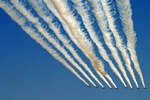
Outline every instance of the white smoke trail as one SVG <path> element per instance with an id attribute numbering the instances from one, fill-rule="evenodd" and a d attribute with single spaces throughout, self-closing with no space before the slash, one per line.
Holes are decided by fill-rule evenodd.
<path id="1" fill-rule="evenodd" d="M 67 4 L 62 4 L 65 2 L 67 1 L 65 1 L 61 4 L 63 5 L 57 5 L 57 3 L 61 2 L 59 1 L 56 2 L 55 0 L 56 5 L 55 3 L 55 5 L 59 7 L 57 8 L 59 10 L 61 11 L 59 11 L 64 19 L 68 24 L 69 25 L 70 25 L 72 31 L 73 31 L 72 33 L 77 40 L 79 41 L 80 45 L 80 49 L 82 49 L 82 51 L 86 53 L 85 55 L 89 58 L 93 66 L 97 73 L 97 70 L 102 73 L 103 73 L 104 76 L 109 80 L 110 80 L 111 83 L 114 84 L 114 87 L 117 88 L 110 76 L 108 74 L 101 72 L 101 69 L 99 68 L 100 66 L 99 64 L 101 63 L 102 64 L 102 62 L 99 63 L 99 59 L 98 59 L 93 51 L 93 50 L 92 46 L 89 47 L 89 41 L 90 40 L 87 40 L 86 36 L 84 34 L 86 33 L 82 33 L 82 29 L 81 31 L 80 28 L 78 24 L 79 24 L 74 18 L 74 17 L 67 6 Z M 62 8 L 66 8 L 62 10 L 64 11 L 62 11 L 60 10 L 59 6 L 64 7 Z M 105 82 L 108 86 L 109 86 L 106 81 L 106 79 L 104 80 L 104 78 L 99 75 L 101 77 Z M 84 41 L 82 40 L 84 40 L 88 41 L 88 44 L 87 42 L 83 43 Z M 83 37 L 81 36 L 79 35 L 83 35 Z M 66 20 L 69 19 L 71 20 Z M 78 34 L 81 33 L 83 34 Z M 88 46 L 88 50 L 87 48 Z M 104 65 L 100 65 L 102 66 Z M 67 18 L 68 17 L 70 18 Z M 76 31 L 77 30 L 79 31 Z M 91 45 L 91 42 L 90 44 Z"/>
<path id="2" fill-rule="evenodd" d="M 57 60 L 60 62 L 69 70 L 79 79 L 88 86 L 90 85 L 75 71 L 62 57 L 52 48 L 47 44 L 49 43 L 47 43 L 42 39 L 41 35 L 37 34 L 37 32 L 31 27 L 27 25 L 24 24 L 27 22 L 26 19 L 21 16 L 20 18 L 20 16 L 14 9 L 12 6 L 12 5 L 7 4 L 3 1 L 0 0 L 0 8 L 2 8 L 14 21 L 18 23 L 23 30 L 32 38 L 38 43 L 51 55 Z"/>
<path id="3" fill-rule="evenodd" d="M 86 53 L 87 52 L 84 53 L 84 48 L 81 47 L 80 42 L 79 44 L 77 39 L 76 41 L 76 39 L 73 35 L 71 28 L 70 30 L 70 25 L 69 27 L 65 20 L 59 13 L 59 12 L 56 8 L 52 2 L 52 0 L 43 0 L 47 6 L 58 18 L 61 22 L 64 28 L 68 34 L 69 36 L 72 40 L 77 46 L 78 47 L 82 50 L 84 54 L 89 58 Z M 107 80 L 104 78 L 100 76 L 104 81 L 106 83 L 108 83 Z M 100 86 L 104 87 L 101 83 Z M 108 79 L 112 80 L 111 77 Z M 108 85 L 110 84 L 106 84 Z M 74 31 L 75 33 L 75 30 Z M 108 74 L 107 75 L 108 77 Z"/>
<path id="4" fill-rule="evenodd" d="M 112 33 L 110 31 L 108 27 L 108 23 L 102 7 L 100 0 L 94 1 L 96 0 L 90 0 L 93 5 L 96 18 L 97 18 L 98 22 L 99 25 L 103 34 L 104 39 L 106 44 L 110 49 L 113 56 L 117 56 L 117 58 L 117 59 L 116 58 L 116 57 L 114 57 L 117 62 L 117 60 L 118 58 L 119 60 L 119 55 L 116 49 L 113 45 L 112 39 L 111 37 Z M 132 68 L 131 67 L 131 63 L 129 59 L 129 57 L 130 56 L 126 55 L 127 60 L 126 58 L 125 61 L 127 68 L 131 75 L 137 87 L 138 87 L 138 86 L 134 73 Z"/>
<path id="5" fill-rule="evenodd" d="M 55 26 L 54 23 L 52 23 L 53 18 L 52 17 L 46 10 L 50 10 L 48 8 L 47 9 L 41 0 L 36 1 L 38 0 L 34 1 L 36 0 L 30 0 L 30 2 L 38 14 L 43 18 L 45 22 L 47 22 L 49 26 L 55 33 L 57 37 L 61 40 L 65 47 L 67 47 L 73 55 L 85 69 L 86 70 L 87 70 L 92 77 L 100 84 L 101 84 L 100 82 L 93 73 L 86 63 L 82 60 L 78 54 L 74 49 L 70 43 L 68 42 L 70 42 L 68 38 L 67 38 L 61 33 L 60 29 Z"/>
<path id="6" fill-rule="evenodd" d="M 60 14 L 61 16 L 66 22 L 69 26 L 72 32 L 72 34 L 77 41 L 79 41 L 78 44 L 80 48 L 90 60 L 95 70 L 97 70 L 105 76 L 107 76 L 107 74 L 104 70 L 104 68 L 103 64 L 96 56 L 93 51 L 92 43 L 89 41 L 80 28 L 80 22 L 78 22 L 72 14 L 72 13 L 68 7 L 68 6 L 65 0 L 61 1 L 62 0 L 52 0 L 57 10 Z M 61 9 L 62 8 L 64 9 Z"/>
<path id="7" fill-rule="evenodd" d="M 119 49 L 120 50 L 124 60 L 129 63 L 129 59 L 130 60 L 128 56 L 129 56 L 127 53 L 126 49 L 125 48 L 125 44 L 124 46 L 122 38 L 119 34 L 115 23 L 115 18 L 113 16 L 115 13 L 115 11 L 112 11 L 110 4 L 110 0 L 101 0 L 102 5 L 104 9 L 108 22 L 110 28 L 114 36 L 116 41 L 116 45 Z M 129 84 L 130 86 L 131 87 L 132 87 L 131 84 Z M 127 82 L 129 83 L 129 81 Z"/>
<path id="8" fill-rule="evenodd" d="M 111 68 L 114 72 L 119 78 L 124 85 L 126 86 L 125 83 L 122 78 L 119 72 L 116 68 L 112 62 L 109 58 L 106 51 L 105 50 L 102 43 L 99 41 L 98 36 L 95 30 L 94 30 L 92 25 L 93 23 L 90 19 L 90 17 L 88 11 L 88 10 L 92 10 L 88 7 L 87 8 L 83 6 L 85 5 L 84 4 L 85 4 L 86 5 L 85 3 L 83 4 L 82 0 L 74 0 L 74 2 L 76 5 L 76 7 L 81 16 L 86 27 L 89 33 L 89 34 L 97 46 L 101 55 L 104 59 L 105 60 L 108 62 Z M 115 52 L 115 48 L 113 46 L 112 44 L 110 48 L 113 47 L 113 51 L 112 53 L 115 59 L 119 66 L 119 67 L 123 74 L 125 78 L 129 83 L 130 84 L 131 84 L 124 68 L 121 62 L 121 59 L 120 61 L 118 54 L 117 56 L 117 52 Z M 93 2 L 96 0 L 92 0 Z"/>
<path id="9" fill-rule="evenodd" d="M 134 64 L 134 66 L 139 75 L 142 82 L 144 89 L 145 87 L 145 85 L 142 73 L 138 62 L 138 58 L 137 58 L 135 49 L 136 41 L 136 32 L 135 34 L 132 18 L 132 11 L 130 3 L 130 0 L 116 0 L 116 1 L 120 15 L 121 21 L 122 21 L 123 29 L 127 37 L 127 43 L 128 49 L 131 55 L 131 58 Z"/>
<path id="10" fill-rule="evenodd" d="M 76 42 L 74 43 L 79 47 L 80 47 L 77 40 L 76 40 L 72 34 L 72 32 L 67 24 L 63 19 L 59 13 L 56 9 L 51 0 L 43 0 L 47 6 L 55 15 L 56 17 L 57 15 L 57 17 L 61 22 L 62 24 L 63 22 L 63 26 L 67 33 L 68 33 L 69 37 L 72 37 L 70 38 L 74 41 L 72 42 Z"/>
<path id="11" fill-rule="evenodd" d="M 117 51 L 117 50 L 113 45 L 112 36 L 111 38 L 112 33 L 110 31 L 108 27 L 109 27 L 108 24 L 106 17 L 104 13 L 105 13 L 103 10 L 100 0 L 95 1 L 91 0 L 90 0 L 92 3 L 94 8 L 95 16 L 97 17 L 98 23 L 100 27 L 103 34 L 104 39 L 106 44 L 109 48 L 110 49 L 113 56 L 116 56 L 114 57 L 117 62 L 118 60 L 116 59 L 119 59 L 119 55 Z M 131 62 L 129 56 L 130 55 L 126 55 L 124 58 L 126 66 L 132 77 L 137 87 L 138 87 L 138 86 L 133 70 L 131 67 Z"/>
<path id="12" fill-rule="evenodd" d="M 49 34 L 45 29 L 41 27 L 43 25 L 39 22 L 39 18 L 34 16 L 33 15 L 30 11 L 25 8 L 23 4 L 22 4 L 17 0 L 11 0 L 11 1 L 15 6 L 17 9 L 18 10 L 21 12 L 22 12 L 23 15 L 26 16 L 28 20 L 32 22 L 39 31 L 39 33 L 40 31 L 42 35 L 46 37 L 45 38 L 57 48 L 66 58 L 70 61 L 73 66 L 74 64 L 74 67 L 78 69 L 84 76 L 85 77 L 89 80 L 94 87 L 96 87 L 95 83 L 90 79 L 90 78 L 83 70 L 70 56 L 62 46 L 61 48 L 61 45 L 50 35 Z"/>

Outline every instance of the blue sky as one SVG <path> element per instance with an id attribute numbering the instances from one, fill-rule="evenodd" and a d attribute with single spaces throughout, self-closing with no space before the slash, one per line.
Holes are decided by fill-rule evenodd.
<path id="1" fill-rule="evenodd" d="M 62 64 L 61 64 L 52 57 L 38 44 L 33 40 L 13 21 L 10 18 L 1 8 L 0 10 L 0 100 L 41 100 L 45 99 L 54 100 L 91 100 L 91 99 L 95 100 L 100 99 L 109 100 L 120 99 L 124 100 L 128 99 L 135 100 L 147 99 L 150 98 L 150 92 L 149 88 L 145 90 L 143 89 L 125 89 L 120 82 L 117 86 L 121 88 L 117 90 L 112 90 L 108 89 L 104 90 L 100 88 L 97 89 L 93 88 L 88 88 L 70 72 L 64 68 Z M 149 54 L 150 48 L 149 44 L 150 42 L 150 36 L 149 32 L 150 20 L 149 21 L 150 16 L 149 9 L 150 9 L 149 4 L 150 2 L 147 0 L 142 1 L 138 0 L 132 0 L 133 16 L 134 23 L 135 29 L 137 33 L 137 53 L 141 67 L 144 77 L 146 86 L 149 87 L 150 83 L 149 82 L 149 72 L 150 68 L 149 67 L 150 63 L 149 60 L 150 52 Z M 139 78 L 138 81 L 140 83 Z"/>

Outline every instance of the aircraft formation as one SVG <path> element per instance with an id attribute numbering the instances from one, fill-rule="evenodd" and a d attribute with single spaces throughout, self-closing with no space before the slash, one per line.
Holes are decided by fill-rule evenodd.
<path id="1" fill-rule="evenodd" d="M 132 18 L 132 12 L 130 0 L 0 0 L 0 8 L 4 10 L 28 35 L 38 43 L 52 56 L 61 63 L 80 80 L 89 87 L 93 86 L 97 88 L 99 84 L 99 87 L 105 88 L 104 82 L 109 88 L 118 88 L 113 78 L 112 79 L 112 74 L 118 78 L 125 88 L 129 87 L 133 88 L 129 74 L 130 75 L 136 87 L 139 88 L 139 84 L 137 81 L 134 70 L 136 71 L 139 77 L 144 88 L 146 88 L 141 70 L 136 53 L 136 33 L 134 29 L 134 24 Z M 105 70 L 109 68 L 112 72 Z M 86 62 L 83 58 L 87 59 Z"/>

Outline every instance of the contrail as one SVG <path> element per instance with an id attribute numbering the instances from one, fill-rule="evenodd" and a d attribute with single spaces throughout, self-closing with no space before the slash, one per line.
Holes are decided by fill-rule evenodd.
<path id="1" fill-rule="evenodd" d="M 89 80 L 94 87 L 96 87 L 96 85 L 90 78 L 83 70 L 70 56 L 62 46 L 50 35 L 49 34 L 43 27 L 42 29 L 42 25 L 39 21 L 39 18 L 34 16 L 33 15 L 30 11 L 25 8 L 23 4 L 17 0 L 11 0 L 11 1 L 15 6 L 18 10 L 18 11 L 22 12 L 22 14 L 28 18 L 35 26 L 39 31 L 39 33 L 40 31 L 42 35 L 45 36 L 46 39 L 51 43 L 65 56 L 71 63 L 71 64 L 75 66 L 75 68 L 77 68 L 84 76 L 85 77 Z"/>
<path id="2" fill-rule="evenodd" d="M 100 82 L 93 73 L 86 63 L 82 60 L 78 54 L 74 49 L 70 43 L 70 40 L 66 37 L 65 37 L 59 28 L 54 25 L 55 23 L 52 22 L 54 18 L 54 15 L 50 14 L 49 10 L 44 3 L 44 2 L 41 1 L 43 0 L 35 0 L 37 1 L 33 0 L 30 0 L 30 2 L 38 14 L 43 18 L 45 22 L 47 22 L 50 28 L 53 29 L 53 30 L 58 38 L 59 38 L 64 45 L 64 46 L 68 48 L 73 55 L 85 69 L 85 71 L 86 69 L 93 78 L 97 82 L 100 84 L 101 84 Z"/>
<path id="3" fill-rule="evenodd" d="M 72 32 L 72 34 L 76 40 L 78 40 L 79 45 L 80 49 L 86 53 L 85 55 L 90 59 L 91 63 L 96 71 L 98 69 L 99 72 L 105 76 L 107 76 L 105 77 L 112 80 L 109 75 L 105 72 L 103 66 L 104 68 L 103 62 L 102 64 L 101 60 L 98 59 L 94 53 L 93 50 L 92 44 L 88 38 L 87 40 L 87 38 L 80 28 L 80 22 L 77 21 L 70 10 L 67 6 L 67 4 L 65 0 L 62 1 L 64 2 L 62 2 L 59 0 L 53 0 L 53 2 L 56 7 L 56 8 L 58 11 L 62 16 L 61 16 L 66 22 L 69 26 Z M 107 81 L 105 80 L 104 80 L 105 82 Z M 60 8 L 62 7 L 63 9 Z M 100 77 L 102 78 L 101 75 Z"/>
<path id="4" fill-rule="evenodd" d="M 92 20 L 90 15 L 89 12 L 90 10 L 91 12 L 91 10 L 88 4 L 90 2 L 86 1 L 82 2 L 82 0 L 74 0 L 74 3 L 77 5 L 75 6 L 78 10 L 78 11 L 82 17 L 84 23 L 88 31 L 90 36 L 91 36 L 92 40 L 94 41 L 98 48 L 101 55 L 104 59 L 105 60 L 108 62 L 111 68 L 114 72 L 119 78 L 124 85 L 125 86 L 126 86 L 125 82 L 124 82 L 122 77 L 121 76 L 119 72 L 116 68 L 112 62 L 109 58 L 106 51 L 105 50 L 102 43 L 100 42 L 98 37 L 99 37 L 97 34 L 97 30 L 93 30 L 95 29 L 92 27 L 95 27 L 91 25 L 94 23 L 90 20 Z M 126 79 L 129 83 L 130 84 L 131 84 L 124 68 L 122 64 L 120 58 L 119 60 L 119 56 L 116 54 L 117 53 L 113 51 L 112 54 L 116 57 L 114 57 L 118 64 L 120 69 L 121 69 L 122 72 Z M 112 46 L 114 51 L 114 46 L 113 48 L 112 44 L 110 48 L 111 48 Z M 97 0 L 92 0 L 93 2 Z"/>
<path id="5" fill-rule="evenodd" d="M 110 0 L 101 0 L 102 5 L 104 9 L 108 22 L 110 28 L 115 38 L 116 42 L 116 46 L 118 47 L 122 54 L 123 58 L 127 64 L 128 63 L 129 63 L 130 58 L 129 60 L 129 55 L 127 53 L 126 49 L 124 48 L 125 46 L 123 43 L 123 41 L 121 37 L 118 32 L 115 22 L 115 19 L 113 15 L 113 14 L 116 12 L 112 11 L 110 4 L 111 3 Z M 131 88 L 132 88 L 132 85 L 130 84 L 130 80 L 127 80 L 127 81 Z M 131 66 L 126 67 L 128 68 Z"/>
<path id="6" fill-rule="evenodd" d="M 10 4 L 0 0 L 0 8 L 2 8 L 15 22 L 19 24 L 22 29 L 32 38 L 38 43 L 51 55 L 57 60 L 60 62 L 69 70 L 79 79 L 88 86 L 90 85 L 75 71 L 62 57 L 52 48 L 43 40 L 39 32 L 39 35 L 38 32 L 33 28 L 29 25 L 26 25 L 26 23 L 30 23 L 21 15 L 20 16 L 20 12 L 19 14 L 14 7 Z"/>
<path id="7" fill-rule="evenodd" d="M 138 58 L 137 58 L 135 49 L 136 41 L 136 34 L 134 30 L 133 22 L 132 17 L 132 11 L 130 3 L 130 0 L 116 0 L 117 6 L 120 14 L 121 22 L 122 20 L 123 29 L 127 37 L 127 43 L 128 49 L 131 55 L 131 58 L 134 64 L 134 66 L 139 75 L 142 82 L 144 89 L 145 87 L 145 85 L 142 73 L 138 62 Z M 138 84 L 136 84 L 137 86 L 138 88 Z"/>

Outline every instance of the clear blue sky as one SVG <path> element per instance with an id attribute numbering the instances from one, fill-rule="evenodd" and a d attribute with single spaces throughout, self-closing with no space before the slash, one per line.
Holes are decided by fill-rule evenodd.
<path id="1" fill-rule="evenodd" d="M 53 58 L 38 44 L 33 40 L 13 21 L 10 18 L 1 8 L 0 11 L 0 100 L 128 100 L 148 100 L 150 97 L 150 92 L 149 85 L 150 77 L 149 79 L 150 73 L 150 63 L 149 59 L 150 55 L 150 38 L 149 40 L 150 34 L 150 27 L 149 29 L 150 23 L 150 14 L 149 12 L 150 8 L 149 3 L 150 5 L 150 0 L 131 0 L 132 2 L 133 13 L 133 17 L 135 29 L 137 33 L 137 53 L 139 60 L 144 77 L 146 86 L 149 88 L 145 90 L 143 89 L 136 90 L 138 89 L 125 89 L 121 84 L 117 85 L 121 88 L 117 90 L 112 90 L 108 89 L 104 90 L 100 88 L 96 89 L 97 88 L 88 88 L 79 80 L 74 76 L 61 64 Z M 139 84 L 141 82 L 138 80 Z"/>

